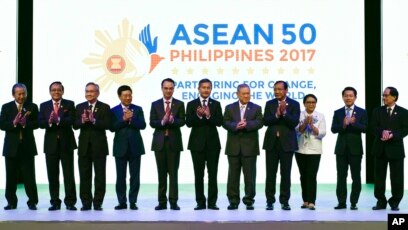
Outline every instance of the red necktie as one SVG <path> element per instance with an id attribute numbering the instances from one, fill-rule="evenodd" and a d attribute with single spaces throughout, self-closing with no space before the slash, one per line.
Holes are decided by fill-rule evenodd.
<path id="1" fill-rule="evenodd" d="M 57 115 L 58 114 L 59 104 L 60 103 L 56 102 L 54 104 L 54 111 Z"/>
<path id="2" fill-rule="evenodd" d="M 170 112 L 170 101 L 165 101 L 166 105 L 165 112 L 167 116 Z M 169 134 L 169 132 L 167 128 L 165 131 L 165 136 L 168 136 Z"/>

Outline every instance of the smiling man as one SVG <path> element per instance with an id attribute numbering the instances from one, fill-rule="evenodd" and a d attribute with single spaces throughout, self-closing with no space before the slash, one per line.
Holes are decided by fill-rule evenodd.
<path id="1" fill-rule="evenodd" d="M 355 88 L 351 87 L 346 87 L 342 92 L 343 101 L 345 105 L 334 112 L 331 128 L 332 133 L 338 134 L 335 149 L 336 158 L 337 178 L 336 194 L 338 201 L 338 205 L 334 209 L 347 209 L 347 180 L 348 168 L 350 167 L 352 182 L 352 187 L 350 195 L 351 210 L 356 210 L 358 209 L 357 205 L 361 190 L 361 162 L 363 153 L 362 138 L 362 133 L 366 132 L 368 121 L 367 114 L 365 110 L 355 105 L 355 102 L 357 98 L 357 92 Z"/>
<path id="2" fill-rule="evenodd" d="M 5 157 L 6 175 L 6 181 L 5 196 L 8 203 L 4 208 L 6 210 L 12 210 L 17 208 L 18 199 L 16 195 L 19 171 L 21 170 L 25 189 L 28 198 L 27 205 L 30 210 L 37 210 L 38 196 L 35 175 L 35 155 L 37 155 L 37 150 L 33 130 L 38 129 L 38 108 L 36 104 L 27 101 L 27 90 L 25 84 L 17 83 L 12 88 L 12 93 L 14 100 L 3 105 L 1 109 L 0 122 L 0 128 L 5 131 L 5 135 L 3 151 L 3 156 Z"/>
<path id="3" fill-rule="evenodd" d="M 59 210 L 61 205 L 61 201 L 59 197 L 59 188 L 60 184 L 59 180 L 60 164 L 61 162 L 64 179 L 65 196 L 64 200 L 67 210 L 73 211 L 77 210 L 75 206 L 77 200 L 74 173 L 74 150 L 77 146 L 72 127 L 75 117 L 75 106 L 73 101 L 64 99 L 62 97 L 64 93 L 64 87 L 60 81 L 50 83 L 49 90 L 51 100 L 45 102 L 40 105 L 39 122 L 40 128 L 45 129 L 44 144 L 44 152 L 46 155 L 46 161 L 49 184 L 50 200 L 51 206 L 48 210 L 52 211 Z"/>
<path id="4" fill-rule="evenodd" d="M 375 182 L 374 193 L 377 203 L 372 209 L 377 210 L 385 209 L 388 203 L 393 211 L 399 211 L 399 204 L 403 197 L 404 189 L 404 162 L 405 154 L 403 138 L 408 134 L 408 111 L 404 108 L 396 104 L 399 94 L 396 88 L 392 87 L 386 87 L 383 93 L 383 101 L 384 105 L 374 110 L 372 116 L 371 129 L 374 133 L 373 154 L 375 157 Z M 387 200 L 385 195 L 387 170 L 388 164 L 390 169 L 391 191 L 392 196 Z"/>
<path id="5" fill-rule="evenodd" d="M 223 126 L 227 131 L 227 140 L 225 152 L 228 158 L 228 164 L 227 195 L 229 202 L 228 210 L 237 210 L 240 202 L 240 181 L 241 169 L 244 175 L 245 193 L 242 200 L 245 205 L 247 210 L 254 210 L 254 206 L 256 191 L 256 165 L 257 157 L 260 153 L 258 130 L 263 127 L 263 123 L 262 110 L 260 106 L 254 103 L 250 102 L 251 97 L 250 88 L 247 84 L 240 84 L 237 88 L 238 101 L 228 105 L 225 108 L 223 119 Z"/>
<path id="6" fill-rule="evenodd" d="M 99 93 L 100 93 L 98 85 L 90 81 L 85 88 L 85 95 L 86 101 L 77 105 L 75 118 L 74 129 L 80 129 L 78 152 L 78 160 L 80 179 L 80 191 L 79 193 L 82 204 L 81 211 L 86 211 L 91 209 L 93 203 L 94 210 L 101 211 L 106 189 L 106 157 L 109 153 L 106 132 L 110 127 L 111 119 L 110 106 L 98 100 Z M 94 169 L 95 176 L 94 179 L 95 183 L 94 196 L 92 193 L 92 169 Z"/>
<path id="7" fill-rule="evenodd" d="M 193 210 L 199 210 L 206 209 L 208 203 L 208 209 L 217 210 L 219 209 L 216 204 L 218 196 L 218 192 L 217 177 L 219 157 L 221 148 L 219 136 L 217 128 L 222 125 L 223 117 L 220 102 L 210 98 L 210 96 L 212 89 L 212 82 L 208 79 L 200 79 L 198 88 L 199 96 L 197 99 L 188 102 L 186 114 L 186 125 L 192 128 L 191 131 L 188 144 L 188 148 L 191 152 L 193 162 L 195 177 L 195 192 L 197 205 Z M 204 194 L 204 183 L 205 167 L 207 164 L 208 178 L 208 198 L 207 200 Z"/>

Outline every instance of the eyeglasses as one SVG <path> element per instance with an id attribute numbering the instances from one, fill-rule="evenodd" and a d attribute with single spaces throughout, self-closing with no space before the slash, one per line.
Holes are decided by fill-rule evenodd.
<path id="1" fill-rule="evenodd" d="M 381 96 L 386 97 L 390 96 L 390 94 L 384 94 Z"/>
<path id="2" fill-rule="evenodd" d="M 307 101 L 304 103 L 309 104 L 316 104 L 318 102 L 314 101 Z"/>

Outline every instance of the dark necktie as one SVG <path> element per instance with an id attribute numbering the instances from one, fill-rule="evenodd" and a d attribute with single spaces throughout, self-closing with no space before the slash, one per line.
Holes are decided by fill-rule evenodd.
<path id="1" fill-rule="evenodd" d="M 387 109 L 388 118 L 389 117 L 391 117 L 392 113 L 391 114 L 392 110 L 389 106 Z"/>
<path id="2" fill-rule="evenodd" d="M 93 106 L 91 103 L 89 106 L 89 109 L 92 113 Z"/>
<path id="3" fill-rule="evenodd" d="M 203 108 L 206 108 L 207 106 L 207 102 L 206 104 L 207 100 L 205 99 L 201 102 L 203 102 Z"/>

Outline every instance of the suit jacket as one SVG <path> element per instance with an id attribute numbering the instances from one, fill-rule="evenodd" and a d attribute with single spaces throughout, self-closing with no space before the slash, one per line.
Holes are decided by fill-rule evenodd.
<path id="1" fill-rule="evenodd" d="M 345 109 L 346 108 L 342 107 L 334 112 L 334 114 L 331 129 L 332 133 L 338 133 L 335 149 L 335 154 L 346 154 L 346 147 L 348 146 L 350 150 L 352 155 L 363 155 L 363 150 L 361 134 L 366 132 L 368 121 L 367 114 L 365 110 L 357 106 L 354 106 L 353 115 L 356 120 L 354 124 L 350 125 L 343 129 L 343 121 L 346 115 Z"/>
<path id="2" fill-rule="evenodd" d="M 96 102 L 93 112 L 95 119 L 95 125 L 89 122 L 85 123 L 82 123 L 82 117 L 83 111 L 89 109 L 89 102 L 87 101 L 76 106 L 75 122 L 73 126 L 75 130 L 80 129 L 78 148 L 78 156 L 85 156 L 88 152 L 88 147 L 90 142 L 92 149 L 92 156 L 104 156 L 109 154 L 108 144 L 106 134 L 106 130 L 110 129 L 111 122 L 111 118 L 110 107 L 109 105 L 99 101 Z"/>
<path id="3" fill-rule="evenodd" d="M 19 124 L 15 126 L 13 124 L 14 119 L 18 113 L 18 109 L 15 101 L 10 101 L 12 102 L 7 103 L 2 106 L 0 117 L 0 128 L 6 132 L 5 134 L 3 150 L 3 156 L 8 157 L 16 157 L 18 148 L 20 141 L 20 131 L 21 131 L 27 155 L 32 156 L 37 155 L 37 150 L 34 135 L 32 131 L 38 128 L 38 107 L 36 104 L 28 102 L 24 102 L 22 110 L 23 114 L 29 114 L 26 117 L 26 125 L 23 127 Z"/>
<path id="4" fill-rule="evenodd" d="M 118 157 L 124 157 L 128 151 L 132 156 L 139 156 L 145 154 L 145 150 L 143 140 L 140 131 L 146 129 L 146 124 L 142 107 L 132 104 L 129 105 L 129 109 L 133 111 L 133 116 L 131 119 L 130 123 L 123 121 L 123 109 L 121 104 L 120 104 L 111 109 L 112 117 L 111 127 L 111 131 L 115 133 L 113 144 L 113 156 Z"/>
<path id="5" fill-rule="evenodd" d="M 396 105 L 392 113 L 391 117 L 388 117 L 387 110 L 386 106 L 382 106 L 374 109 L 372 116 L 371 127 L 373 133 L 375 137 L 373 145 L 373 152 L 374 156 L 380 156 L 384 154 L 387 158 L 392 159 L 401 159 L 405 157 L 404 144 L 403 139 L 408 133 L 408 111 L 404 108 Z M 392 130 L 393 138 L 387 141 L 381 141 L 381 138 L 383 130 Z"/>
<path id="6" fill-rule="evenodd" d="M 53 101 L 51 100 L 45 102 L 40 105 L 39 122 L 40 128 L 45 129 L 44 146 L 44 153 L 49 154 L 56 154 L 57 150 L 57 144 L 59 139 L 61 150 L 62 152 L 71 153 L 77 146 L 75 138 L 72 127 L 75 117 L 75 109 L 74 102 L 66 99 L 62 99 L 58 112 L 60 120 L 58 124 L 54 124 L 54 123 L 50 126 L 48 122 L 51 113 L 54 109 Z"/>
<path id="7" fill-rule="evenodd" d="M 276 114 L 279 104 L 277 99 L 273 99 L 266 102 L 264 114 L 264 124 L 268 127 L 266 131 L 263 145 L 263 149 L 268 151 L 272 150 L 275 142 L 277 138 L 277 133 L 279 130 L 279 139 L 281 142 L 282 147 L 285 152 L 293 152 L 298 150 L 298 146 L 297 137 L 295 129 L 299 122 L 300 112 L 300 106 L 298 102 L 286 96 L 286 104 L 287 102 L 286 112 L 285 116 L 277 118 L 275 114 Z"/>
<path id="8" fill-rule="evenodd" d="M 260 154 L 259 141 L 258 130 L 263 127 L 263 123 L 262 110 L 260 106 L 251 102 L 247 104 L 245 113 L 244 118 L 246 119 L 247 125 L 245 129 L 239 130 L 236 129 L 237 124 L 241 121 L 240 112 L 240 106 L 238 100 L 237 102 L 227 105 L 225 109 L 223 120 L 223 126 L 228 132 L 227 136 L 227 140 L 225 152 L 226 155 L 233 155 L 237 156 L 241 153 L 244 156 L 255 156 Z"/>
<path id="9" fill-rule="evenodd" d="M 171 112 L 174 118 L 174 122 L 172 124 L 168 124 L 162 125 L 161 122 L 165 114 L 164 101 L 162 98 L 152 103 L 151 107 L 150 116 L 150 126 L 155 129 L 153 136 L 151 151 L 162 151 L 164 146 L 165 134 L 166 130 L 168 130 L 168 135 L 170 147 L 173 151 L 183 151 L 182 136 L 180 129 L 185 123 L 185 110 L 183 102 L 174 98 L 172 100 L 171 108 Z"/>
<path id="10" fill-rule="evenodd" d="M 220 127 L 223 121 L 223 117 L 220 103 L 217 101 L 210 98 L 208 100 L 208 105 L 211 115 L 208 119 L 205 117 L 199 118 L 196 113 L 196 108 L 202 105 L 200 98 L 188 102 L 187 106 L 186 117 L 186 125 L 192 128 L 191 131 L 188 144 L 188 148 L 192 151 L 203 151 L 206 145 L 208 150 L 220 150 L 221 146 L 217 126 Z"/>

